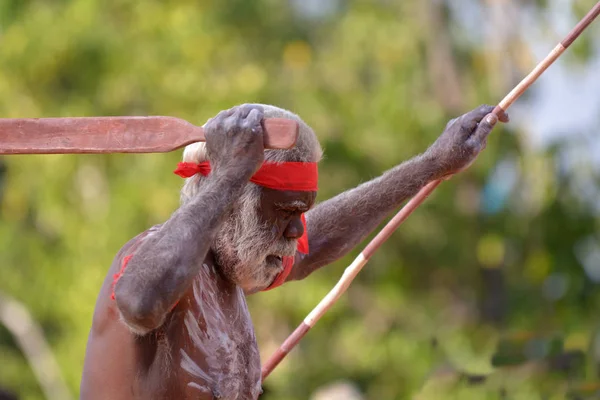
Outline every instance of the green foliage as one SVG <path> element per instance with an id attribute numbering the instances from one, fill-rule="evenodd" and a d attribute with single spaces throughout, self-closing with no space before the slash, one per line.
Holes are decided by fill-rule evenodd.
<path id="1" fill-rule="evenodd" d="M 268 102 L 295 111 L 316 130 L 327 152 L 320 171 L 320 201 L 352 187 L 425 150 L 450 119 L 482 103 L 494 103 L 512 86 L 498 80 L 497 55 L 474 41 L 456 17 L 437 2 L 401 1 L 389 2 L 348 1 L 322 15 L 308 14 L 301 1 L 241 0 L 163 2 L 123 0 L 12 0 L 0 2 L 0 114 L 4 117 L 123 115 L 172 115 L 200 124 L 221 110 L 243 102 Z M 321 386 L 337 380 L 352 380 L 368 399 L 526 399 L 591 398 L 598 393 L 596 313 L 600 299 L 595 283 L 584 273 L 576 249 L 585 238 L 596 242 L 597 216 L 578 196 L 566 176 L 557 173 L 554 152 L 533 151 L 523 144 L 520 131 L 497 128 L 486 151 L 472 169 L 444 184 L 400 229 L 367 266 L 341 301 L 328 313 L 267 381 L 265 399 L 307 399 Z M 151 225 L 162 222 L 176 209 L 181 181 L 171 173 L 180 153 L 152 155 L 10 156 L 0 158 L 0 290 L 22 301 L 42 326 L 72 393 L 77 395 L 88 331 L 97 293 L 115 253 L 130 238 Z M 338 279 L 358 250 L 300 282 L 249 299 L 263 358 L 267 358 Z M 40 387 L 12 337 L 0 326 L 0 386 L 14 390 L 25 400 L 42 398 Z M 516 184 L 498 210 L 487 212 L 486 190 L 494 188 L 493 169 L 506 159 L 516 160 Z M 522 76 L 534 65 L 522 62 L 531 56 L 515 51 L 506 56 Z M 593 52 L 591 35 L 574 49 L 583 60 Z M 575 2 L 578 14 L 593 2 Z"/>

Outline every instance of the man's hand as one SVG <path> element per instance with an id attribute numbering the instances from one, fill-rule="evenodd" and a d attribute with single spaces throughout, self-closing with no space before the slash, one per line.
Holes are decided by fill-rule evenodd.
<path id="1" fill-rule="evenodd" d="M 205 131 L 207 151 L 208 157 L 216 173 L 247 180 L 259 169 L 264 159 L 263 128 L 261 124 L 263 117 L 262 106 L 242 105 L 221 112 L 215 117 L 208 121 L 204 127 Z"/>
<path id="2" fill-rule="evenodd" d="M 486 147 L 488 134 L 491 132 L 498 119 L 495 115 L 491 113 L 494 107 L 492 106 L 483 105 L 470 112 L 450 121 L 441 135 L 427 151 L 424 155 L 433 162 L 439 169 L 438 173 L 440 178 L 457 173 L 466 168 L 474 161 L 479 153 Z M 508 121 L 508 116 L 504 115 L 502 119 L 504 123 Z"/>
<path id="3" fill-rule="evenodd" d="M 261 123 L 264 113 L 260 106 L 243 105 L 220 113 L 205 125 L 206 145 L 208 157 L 212 165 L 214 179 L 210 179 L 194 199 L 181 206 L 156 232 L 143 239 L 114 288 L 116 303 L 123 321 L 138 334 L 142 335 L 152 331 L 163 324 L 165 318 L 189 288 L 191 283 L 198 275 L 201 266 L 220 227 L 251 176 L 257 171 L 264 159 L 263 129 Z"/>

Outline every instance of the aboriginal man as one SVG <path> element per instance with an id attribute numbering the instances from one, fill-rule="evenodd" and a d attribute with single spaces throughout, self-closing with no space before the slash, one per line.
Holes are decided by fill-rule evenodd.
<path id="1" fill-rule="evenodd" d="M 298 116 L 276 107 L 263 105 L 242 105 L 220 113 L 205 125 L 206 142 L 189 145 L 175 173 L 186 178 L 181 195 L 181 205 L 167 221 L 142 233 L 127 243 L 118 253 L 100 291 L 89 337 L 81 386 L 81 398 L 85 400 L 174 399 L 257 399 L 261 392 L 261 364 L 253 327 L 244 296 L 295 280 L 303 279 L 317 269 L 342 257 L 375 229 L 388 215 L 429 182 L 459 171 L 468 166 L 485 147 L 487 137 L 497 120 L 490 106 L 482 106 L 450 122 L 435 143 L 422 154 L 393 168 L 379 177 L 316 205 L 317 165 L 323 153 L 314 132 Z M 281 117 L 297 120 L 301 128 L 296 146 L 287 150 L 264 150 L 262 118 Z"/>

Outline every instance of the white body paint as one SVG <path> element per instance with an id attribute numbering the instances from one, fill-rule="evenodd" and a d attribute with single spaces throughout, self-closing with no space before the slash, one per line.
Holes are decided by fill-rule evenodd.
<path id="1" fill-rule="evenodd" d="M 243 291 L 238 287 L 232 288 L 231 292 L 224 293 L 217 283 L 218 276 L 213 267 L 203 264 L 198 277 L 193 280 L 193 296 L 186 297 L 191 303 L 184 317 L 185 332 L 189 339 L 183 341 L 184 345 L 179 349 L 180 357 L 180 366 L 189 376 L 188 388 L 208 394 L 212 393 L 214 398 L 233 399 L 257 399 L 261 392 L 260 367 L 260 360 L 253 327 Z M 224 311 L 233 308 L 234 311 L 226 315 Z"/>

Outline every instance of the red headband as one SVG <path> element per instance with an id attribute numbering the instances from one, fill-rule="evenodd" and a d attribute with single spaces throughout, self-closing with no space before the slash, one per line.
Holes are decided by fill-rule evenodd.
<path id="1" fill-rule="evenodd" d="M 249 180 L 258 185 L 272 189 L 279 190 L 302 191 L 318 191 L 318 172 L 316 163 L 304 162 L 285 162 L 281 163 L 269 162 L 265 162 L 261 167 Z M 188 178 L 198 173 L 207 176 L 211 170 L 210 162 L 206 161 L 200 163 L 180 162 L 174 173 L 184 178 Z"/>
<path id="2" fill-rule="evenodd" d="M 261 186 L 277 190 L 304 191 L 317 191 L 318 172 L 317 167 L 317 163 L 291 162 L 276 163 L 272 162 L 265 162 L 261 167 L 250 179 L 251 182 Z M 174 173 L 184 178 L 188 178 L 193 176 L 198 173 L 207 176 L 210 174 L 211 168 L 209 161 L 198 163 L 180 162 Z M 304 215 L 302 213 L 301 217 L 304 228 L 304 234 L 298 240 L 297 250 L 302 253 L 307 254 L 309 250 L 306 224 Z"/>

